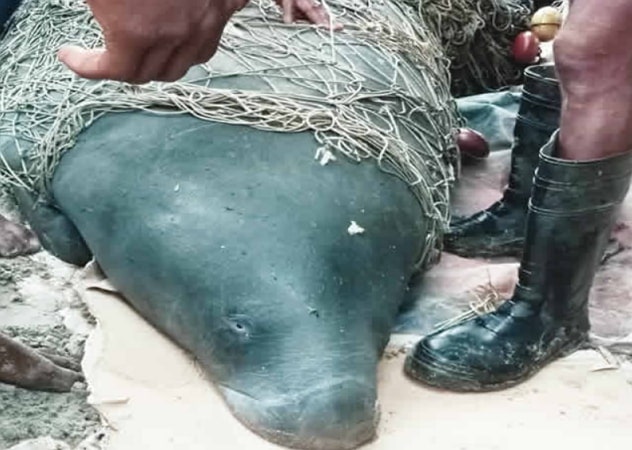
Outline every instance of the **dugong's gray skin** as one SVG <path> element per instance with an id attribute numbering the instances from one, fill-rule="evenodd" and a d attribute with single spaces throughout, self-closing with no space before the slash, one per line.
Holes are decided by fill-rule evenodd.
<path id="1" fill-rule="evenodd" d="M 418 204 L 404 182 L 379 170 L 374 163 L 355 164 L 343 158 L 322 168 L 313 157 L 319 145 L 311 133 L 271 133 L 250 128 L 201 121 L 190 116 L 164 117 L 137 112 L 107 115 L 82 133 L 74 149 L 65 154 L 55 173 L 51 189 L 58 209 L 30 204 L 24 208 L 44 245 L 67 261 L 83 264 L 92 253 L 106 274 L 142 316 L 195 355 L 210 374 L 235 416 L 255 432 L 282 445 L 312 449 L 347 449 L 372 439 L 378 416 L 376 400 L 376 368 L 425 239 L 427 223 Z M 346 231 L 352 220 L 367 230 L 364 234 L 352 236 Z M 23 206 L 29 197 L 21 196 Z"/>

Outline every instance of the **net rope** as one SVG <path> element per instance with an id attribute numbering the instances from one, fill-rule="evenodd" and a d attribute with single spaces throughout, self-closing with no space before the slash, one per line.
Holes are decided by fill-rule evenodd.
<path id="1" fill-rule="evenodd" d="M 403 0 L 408 4 L 416 8 L 418 15 L 424 19 L 440 39 L 447 56 L 451 62 L 452 93 L 456 96 L 465 96 L 495 90 L 521 82 L 523 67 L 515 63 L 511 54 L 513 41 L 517 34 L 528 29 L 531 15 L 531 2 L 524 0 Z"/>
<path id="2" fill-rule="evenodd" d="M 255 1 L 234 16 L 224 34 L 217 54 L 209 63 L 194 67 L 177 83 L 154 83 L 138 86 L 108 81 L 89 81 L 75 76 L 56 60 L 56 50 L 65 43 L 91 48 L 102 46 L 102 33 L 83 0 L 29 0 L 19 9 L 0 44 L 0 145 L 0 182 L 23 187 L 39 195 L 50 195 L 50 182 L 62 155 L 73 147 L 79 134 L 104 114 L 134 110 L 166 115 L 190 114 L 200 119 L 281 132 L 312 132 L 322 149 L 358 162 L 375 160 L 381 169 L 406 181 L 431 224 L 425 253 L 419 258 L 422 265 L 431 260 L 449 216 L 449 191 L 455 176 L 457 156 L 453 132 L 460 124 L 449 88 L 448 64 L 436 38 L 411 7 L 386 0 L 329 0 L 326 5 L 345 29 L 339 33 L 303 24 L 283 24 L 278 8 L 266 0 Z M 7 157 L 7 139 L 17 157 Z"/>

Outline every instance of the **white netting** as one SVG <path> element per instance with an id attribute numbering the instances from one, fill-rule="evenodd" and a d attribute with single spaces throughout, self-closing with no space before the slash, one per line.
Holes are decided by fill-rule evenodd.
<path id="1" fill-rule="evenodd" d="M 265 0 L 255 1 L 235 16 L 226 31 L 217 55 L 207 64 L 195 67 L 179 83 L 151 83 L 140 87 L 114 82 L 93 82 L 76 77 L 56 60 L 56 51 L 61 45 L 71 43 L 93 48 L 102 45 L 102 33 L 82 0 L 28 0 L 18 12 L 0 46 L 0 147 L 5 139 L 5 149 L 0 172 L 3 181 L 44 193 L 57 164 L 65 151 L 71 150 L 79 133 L 102 115 L 118 111 L 143 110 L 158 114 L 191 114 L 201 119 L 285 132 L 311 131 L 324 148 L 357 161 L 371 160 L 408 183 L 432 225 L 427 250 L 433 248 L 448 217 L 449 188 L 454 178 L 455 150 L 452 136 L 458 121 L 449 88 L 447 64 L 438 41 L 410 7 L 387 0 L 331 0 L 327 4 L 345 30 L 336 33 L 303 24 L 284 25 L 277 7 Z M 7 138 L 19 158 L 6 158 Z"/>

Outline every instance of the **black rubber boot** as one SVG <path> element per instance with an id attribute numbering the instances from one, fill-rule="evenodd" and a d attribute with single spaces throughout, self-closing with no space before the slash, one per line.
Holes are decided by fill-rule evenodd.
<path id="1" fill-rule="evenodd" d="M 527 222 L 525 251 L 520 269 L 519 281 L 512 299 L 503 304 L 498 310 L 435 333 L 421 340 L 406 360 L 407 375 L 434 386 L 457 391 L 484 391 L 500 389 L 520 383 L 535 373 L 550 361 L 574 350 L 587 339 L 589 327 L 588 310 L 588 297 L 593 278 L 608 241 L 619 207 L 627 193 L 632 172 L 632 152 L 606 159 L 587 162 L 576 162 L 561 160 L 551 156 L 554 146 L 554 140 L 543 148 L 534 186 Z"/>
<path id="2" fill-rule="evenodd" d="M 467 257 L 520 256 L 523 247 L 525 222 L 534 172 L 537 166 L 539 151 L 559 125 L 561 97 L 554 66 L 549 64 L 529 67 L 525 71 L 525 81 L 519 110 L 514 131 L 514 143 L 512 149 L 511 170 L 509 184 L 501 199 L 488 208 L 467 218 L 454 220 L 444 238 L 445 251 Z"/>
<path id="3" fill-rule="evenodd" d="M 534 10 L 536 10 L 545 6 L 550 6 L 554 3 L 553 0 L 534 0 L 533 3 Z"/>
<path id="4" fill-rule="evenodd" d="M 9 19 L 22 2 L 22 0 L 0 0 L 0 35 L 2 32 L 5 24 Z"/>

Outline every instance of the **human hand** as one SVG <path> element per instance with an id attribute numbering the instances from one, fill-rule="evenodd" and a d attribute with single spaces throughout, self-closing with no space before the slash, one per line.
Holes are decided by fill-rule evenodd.
<path id="1" fill-rule="evenodd" d="M 285 23 L 292 23 L 296 20 L 304 19 L 316 25 L 339 30 L 343 26 L 332 21 L 328 12 L 319 0 L 275 0 L 278 5 L 283 9 L 283 19 Z"/>
<path id="2" fill-rule="evenodd" d="M 102 28 L 105 40 L 105 48 L 95 49 L 85 49 L 75 46 L 63 46 L 57 55 L 63 63 L 80 76 L 90 79 L 109 79 L 134 83 L 145 83 L 151 81 L 174 81 L 184 76 L 190 67 L 207 61 L 215 54 L 226 23 L 235 12 L 244 7 L 248 0 L 86 0 L 96 19 Z"/>

